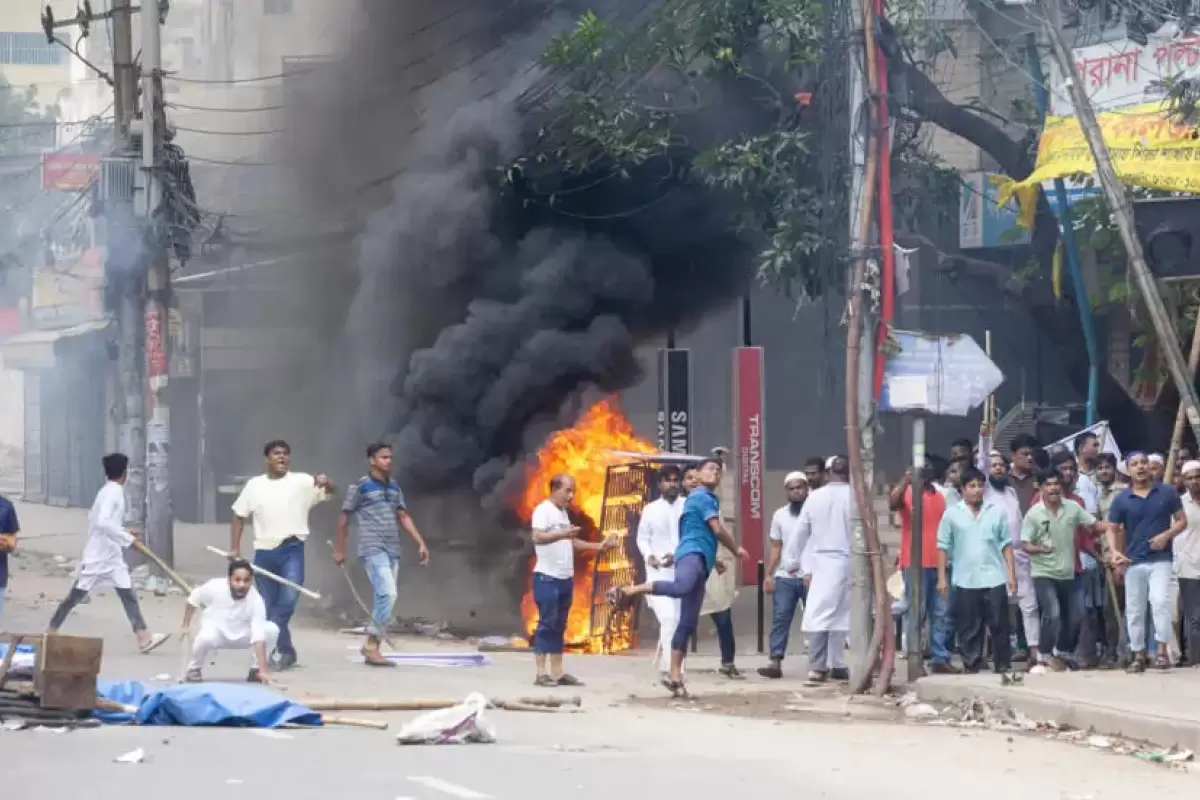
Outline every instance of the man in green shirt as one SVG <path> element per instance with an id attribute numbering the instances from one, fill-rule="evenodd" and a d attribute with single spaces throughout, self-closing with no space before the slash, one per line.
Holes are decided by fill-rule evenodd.
<path id="1" fill-rule="evenodd" d="M 1040 502 L 1034 504 L 1024 518 L 1021 537 L 1022 549 L 1030 556 L 1031 570 L 1040 613 L 1039 661 L 1054 672 L 1067 669 L 1067 659 L 1072 659 L 1078 632 L 1075 604 L 1075 582 L 1077 559 L 1077 532 L 1082 526 L 1085 536 L 1100 532 L 1103 528 L 1091 514 L 1075 501 L 1064 497 L 1062 479 L 1057 472 L 1049 472 L 1044 477 L 1040 492 Z"/>
<path id="2" fill-rule="evenodd" d="M 948 565 L 953 564 L 952 577 L 955 589 L 953 607 L 956 635 L 965 672 L 977 673 L 983 665 L 985 628 L 993 643 L 995 672 L 1007 672 L 1011 667 L 1011 651 L 1008 598 L 1016 593 L 1016 582 L 1009 523 L 1001 507 L 984 502 L 985 477 L 977 468 L 967 467 L 962 473 L 961 483 L 963 499 L 945 511 L 937 532 L 938 564 L 938 593 L 949 596 Z"/>

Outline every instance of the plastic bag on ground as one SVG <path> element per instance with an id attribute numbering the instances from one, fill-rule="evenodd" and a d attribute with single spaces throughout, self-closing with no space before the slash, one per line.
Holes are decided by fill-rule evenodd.
<path id="1" fill-rule="evenodd" d="M 488 701 L 481 693 L 471 693 L 461 704 L 425 713 L 405 724 L 397 735 L 397 741 L 401 744 L 439 744 L 492 743 L 496 741 L 496 730 L 486 715 Z"/>

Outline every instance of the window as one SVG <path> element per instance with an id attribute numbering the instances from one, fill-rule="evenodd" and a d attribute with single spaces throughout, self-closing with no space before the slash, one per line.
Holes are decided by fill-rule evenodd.
<path id="1" fill-rule="evenodd" d="M 290 13 L 293 9 L 293 0 L 263 0 L 264 14 L 271 15 L 280 15 Z"/>
<path id="2" fill-rule="evenodd" d="M 60 45 L 49 43 L 44 34 L 28 32 L 0 32 L 0 64 L 27 65 L 57 65 L 66 63 L 69 56 L 65 48 Z"/>

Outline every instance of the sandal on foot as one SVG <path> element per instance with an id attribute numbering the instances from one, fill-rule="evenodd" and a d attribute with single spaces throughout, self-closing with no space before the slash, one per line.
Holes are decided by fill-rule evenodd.
<path id="1" fill-rule="evenodd" d="M 147 654 L 158 648 L 170 638 L 169 634 L 156 633 L 152 635 L 150 639 L 143 645 L 139 646 L 139 652 L 142 654 Z"/>
<path id="2" fill-rule="evenodd" d="M 1153 663 L 1153 668 L 1160 671 L 1163 671 L 1171 669 L 1170 659 L 1162 655 L 1156 657 Z"/>
<path id="3" fill-rule="evenodd" d="M 850 677 L 849 669 L 845 667 L 839 667 L 831 669 L 830 676 L 834 681 L 849 681 Z"/>
<path id="4" fill-rule="evenodd" d="M 557 681 L 547 674 L 542 674 L 535 677 L 534 685 L 540 687 L 554 687 L 558 685 Z"/>
<path id="5" fill-rule="evenodd" d="M 1146 660 L 1144 656 L 1137 655 L 1133 657 L 1126 669 L 1127 672 L 1133 674 L 1139 674 L 1144 672 L 1146 668 Z"/>
<path id="6" fill-rule="evenodd" d="M 807 675 L 806 680 L 813 683 L 821 683 L 825 682 L 828 676 L 826 671 L 822 670 L 810 670 Z"/>
<path id="7" fill-rule="evenodd" d="M 187 683 L 200 683 L 204 680 L 200 669 L 189 669 L 186 673 L 183 680 Z"/>
<path id="8" fill-rule="evenodd" d="M 674 681 L 668 677 L 664 677 L 661 683 L 671 693 L 673 697 L 689 697 L 687 690 L 682 681 Z"/>

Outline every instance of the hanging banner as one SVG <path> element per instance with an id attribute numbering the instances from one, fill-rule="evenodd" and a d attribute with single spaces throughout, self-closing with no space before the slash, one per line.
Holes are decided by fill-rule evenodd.
<path id="1" fill-rule="evenodd" d="M 1044 447 L 1048 453 L 1053 453 L 1056 449 L 1061 448 L 1074 454 L 1074 442 L 1077 437 L 1085 433 L 1094 433 L 1100 441 L 1100 451 L 1104 453 L 1111 453 L 1120 463 L 1123 458 L 1122 452 L 1111 432 L 1108 421 L 1102 421 L 1071 435 L 1063 438 Z"/>
<path id="2" fill-rule="evenodd" d="M 763 483 L 765 469 L 764 438 L 765 387 L 764 380 L 764 350 L 759 347 L 739 347 L 734 350 L 734 383 L 735 451 L 737 460 L 738 486 L 736 517 L 737 535 L 750 557 L 741 562 L 741 579 L 743 584 L 754 584 L 757 580 L 757 561 L 765 559 L 765 521 Z"/>
<path id="3" fill-rule="evenodd" d="M 1118 176 L 1125 184 L 1172 191 L 1200 193 L 1200 138 L 1197 128 L 1182 124 L 1170 117 L 1164 103 L 1156 102 L 1098 114 L 1098 122 Z M 1077 119 L 1073 117 L 1047 117 L 1039 145 L 1036 169 L 1022 181 L 1003 180 L 996 202 L 1003 204 L 1015 195 L 1021 206 L 1020 222 L 1027 227 L 1031 226 L 1035 210 L 1038 185 L 1046 181 L 1078 174 L 1090 175 L 1096 172 L 1094 159 Z"/>
<path id="4" fill-rule="evenodd" d="M 657 427 L 659 451 L 684 455 L 691 453 L 693 439 L 692 434 L 690 395 L 691 376 L 690 371 L 690 352 L 685 349 L 661 349 L 658 356 L 659 388 L 658 421 Z"/>

